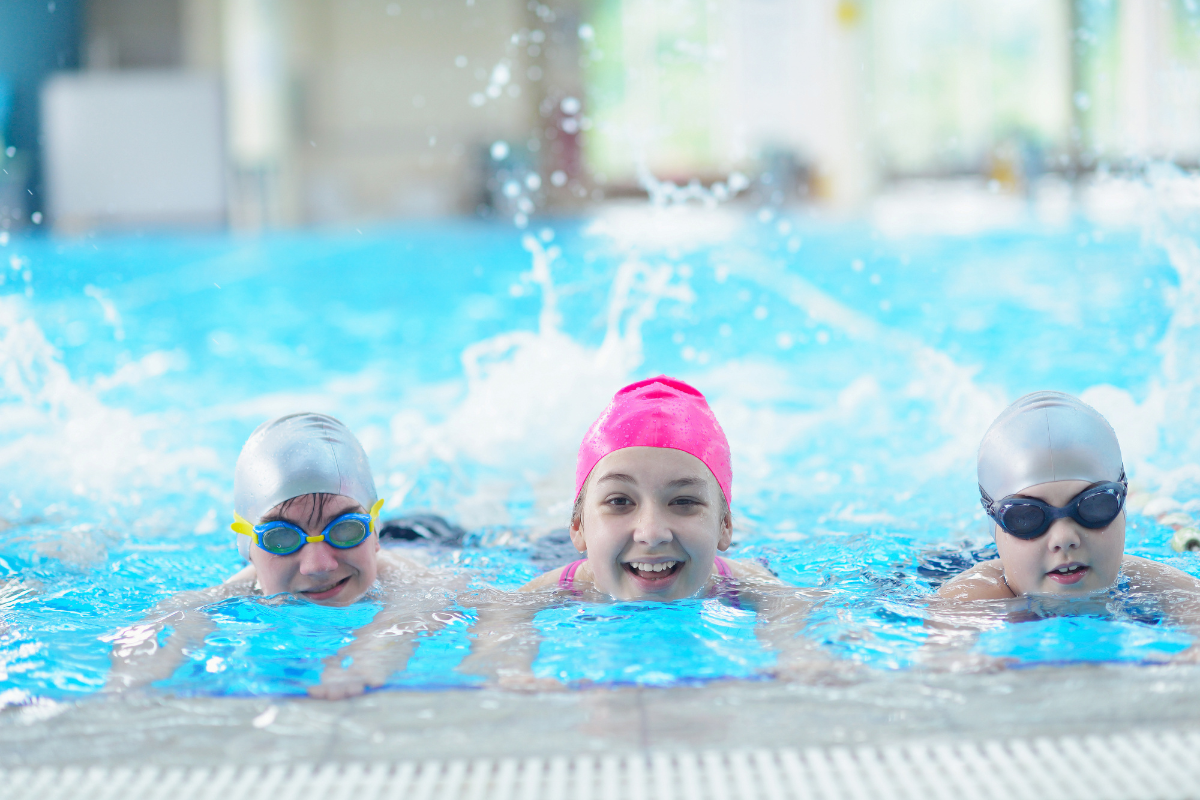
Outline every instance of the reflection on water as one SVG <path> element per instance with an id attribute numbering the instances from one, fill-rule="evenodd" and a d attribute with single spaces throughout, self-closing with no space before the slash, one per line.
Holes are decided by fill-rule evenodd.
<path id="1" fill-rule="evenodd" d="M 760 560 L 790 585 L 825 592 L 804 633 L 828 656 L 872 668 L 911 668 L 928 661 L 927 599 L 942 579 L 986 554 L 990 539 L 976 499 L 973 456 L 980 435 L 1005 402 L 1036 388 L 1076 392 L 1107 415 L 1120 435 L 1134 489 L 1127 550 L 1200 574 L 1197 558 L 1170 550 L 1171 528 L 1200 507 L 1196 343 L 1200 285 L 1195 183 L 1167 173 L 1135 187 L 1149 216 L 1143 224 L 1016 229 L 960 236 L 905 234 L 858 225 L 693 208 L 645 208 L 528 230 L 456 222 L 354 233 L 283 234 L 247 242 L 220 237 L 9 241 L 5 254 L 31 273 L 32 298 L 10 274 L 0 303 L 0 461 L 4 482 L 0 539 L 0 664 L 8 703 L 91 694 L 106 680 L 108 637 L 172 592 L 215 584 L 239 567 L 228 522 L 234 459 L 246 435 L 265 417 L 301 409 L 335 413 L 357 432 L 370 454 L 388 514 L 437 512 L 468 531 L 451 545 L 402 545 L 432 566 L 471 577 L 476 588 L 510 589 L 571 557 L 562 541 L 544 538 L 568 521 L 574 451 L 583 432 L 617 386 L 638 377 L 667 372 L 706 391 L 734 449 L 736 558 Z M 543 641 L 535 672 L 568 681 L 654 684 L 770 674 L 774 658 L 754 636 L 754 616 L 712 598 L 663 606 L 561 604 L 534 621 Z M 161 688 L 183 694 L 299 693 L 379 605 L 371 600 L 347 610 L 236 598 L 210 608 L 216 631 Z M 996 615 L 963 647 L 974 657 L 1013 664 L 1160 660 L 1191 642 L 1178 630 L 1104 608 L 1086 616 L 1045 615 L 1018 624 Z M 455 669 L 469 647 L 465 600 L 461 620 L 423 636 L 409 667 L 388 685 L 411 688 L 474 685 Z"/>

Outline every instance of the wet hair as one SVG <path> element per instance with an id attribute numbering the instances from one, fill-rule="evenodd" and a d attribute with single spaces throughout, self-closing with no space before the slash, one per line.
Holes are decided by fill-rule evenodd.
<path id="1" fill-rule="evenodd" d="M 570 523 L 571 527 L 581 526 L 582 514 L 587 490 L 590 483 L 591 477 L 589 476 L 581 487 L 573 505 Z M 731 518 L 731 509 L 728 501 L 723 491 L 718 484 L 718 493 L 720 494 L 723 513 L 722 518 L 723 520 Z"/>
<path id="2" fill-rule="evenodd" d="M 321 519 L 324 513 L 325 506 L 334 499 L 343 496 L 335 493 L 311 493 L 290 498 L 279 505 L 276 511 L 265 516 L 261 522 L 275 521 L 283 519 L 292 506 L 305 498 L 313 497 L 313 502 L 305 524 L 310 526 Z"/>

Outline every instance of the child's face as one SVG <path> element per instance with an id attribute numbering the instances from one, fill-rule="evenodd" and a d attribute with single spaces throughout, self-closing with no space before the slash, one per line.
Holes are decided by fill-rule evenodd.
<path id="1" fill-rule="evenodd" d="M 731 519 L 726 515 L 719 485 L 705 464 L 692 455 L 675 449 L 635 447 L 615 451 L 602 459 L 593 470 L 584 490 L 585 496 L 580 522 L 571 527 L 572 542 L 582 551 L 586 550 L 597 589 L 618 599 L 667 601 L 693 596 L 705 587 L 713 570 L 716 552 L 727 549 L 732 537 Z"/>
<path id="2" fill-rule="evenodd" d="M 1012 591 L 1018 595 L 1030 593 L 1080 595 L 1108 588 L 1114 584 L 1123 559 L 1125 532 L 1125 516 L 1123 510 L 1112 523 L 1103 529 L 1087 529 L 1069 517 L 1055 520 L 1041 537 L 1031 540 L 1021 540 L 996 525 L 996 542 L 1005 577 Z M 1049 482 L 1028 488 L 1019 493 L 1057 507 L 1064 507 L 1080 492 L 1092 484 L 1085 481 L 1074 480 Z M 1073 568 L 1067 575 L 1059 571 L 1063 566 Z"/>
<path id="3" fill-rule="evenodd" d="M 377 574 L 378 537 L 373 532 L 358 546 L 347 549 L 334 548 L 326 542 L 307 543 L 295 553 L 283 556 L 275 555 L 252 545 L 249 551 L 251 563 L 255 566 L 260 587 L 266 595 L 287 592 L 322 605 L 343 606 L 358 600 L 375 582 Z M 366 513 L 358 503 L 351 498 L 339 495 L 328 499 L 318 514 L 316 495 L 306 495 L 275 507 L 264 516 L 262 522 L 281 520 L 297 525 L 310 535 L 319 535 L 331 520 L 348 513 Z"/>

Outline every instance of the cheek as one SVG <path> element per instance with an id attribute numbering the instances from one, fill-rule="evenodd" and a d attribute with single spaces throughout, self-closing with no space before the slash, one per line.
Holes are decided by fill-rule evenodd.
<path id="1" fill-rule="evenodd" d="M 1040 549 L 1035 545 L 1039 540 L 1028 542 L 1022 541 L 1003 533 L 997 536 L 997 550 L 1006 572 L 1015 573 L 1020 573 L 1035 567 L 1037 572 L 1041 572 L 1040 566 L 1037 562 L 1040 557 Z"/>
<path id="2" fill-rule="evenodd" d="M 295 561 L 289 558 L 275 557 L 268 554 L 252 550 L 250 556 L 251 563 L 255 568 L 258 582 L 264 594 L 274 594 L 285 591 L 289 574 L 295 570 L 288 567 Z"/>
<path id="3" fill-rule="evenodd" d="M 1105 555 L 1119 562 L 1122 558 L 1124 553 L 1126 529 L 1126 523 L 1123 512 L 1119 518 L 1102 533 Z"/>

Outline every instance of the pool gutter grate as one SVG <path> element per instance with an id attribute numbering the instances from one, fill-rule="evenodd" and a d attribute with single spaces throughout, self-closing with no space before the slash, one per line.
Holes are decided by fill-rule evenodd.
<path id="1" fill-rule="evenodd" d="M 1200 797 L 1200 732 L 1137 732 L 1124 735 L 1047 738 L 1001 741 L 765 750 L 743 750 L 536 758 L 515 758 L 358 764 L 190 767 L 50 767 L 0 770 L 0 799 L 74 800 L 235 800 L 310 795 L 328 800 L 403 798 L 407 800 L 718 800 L 954 800 L 980 798 L 1156 800 Z"/>

